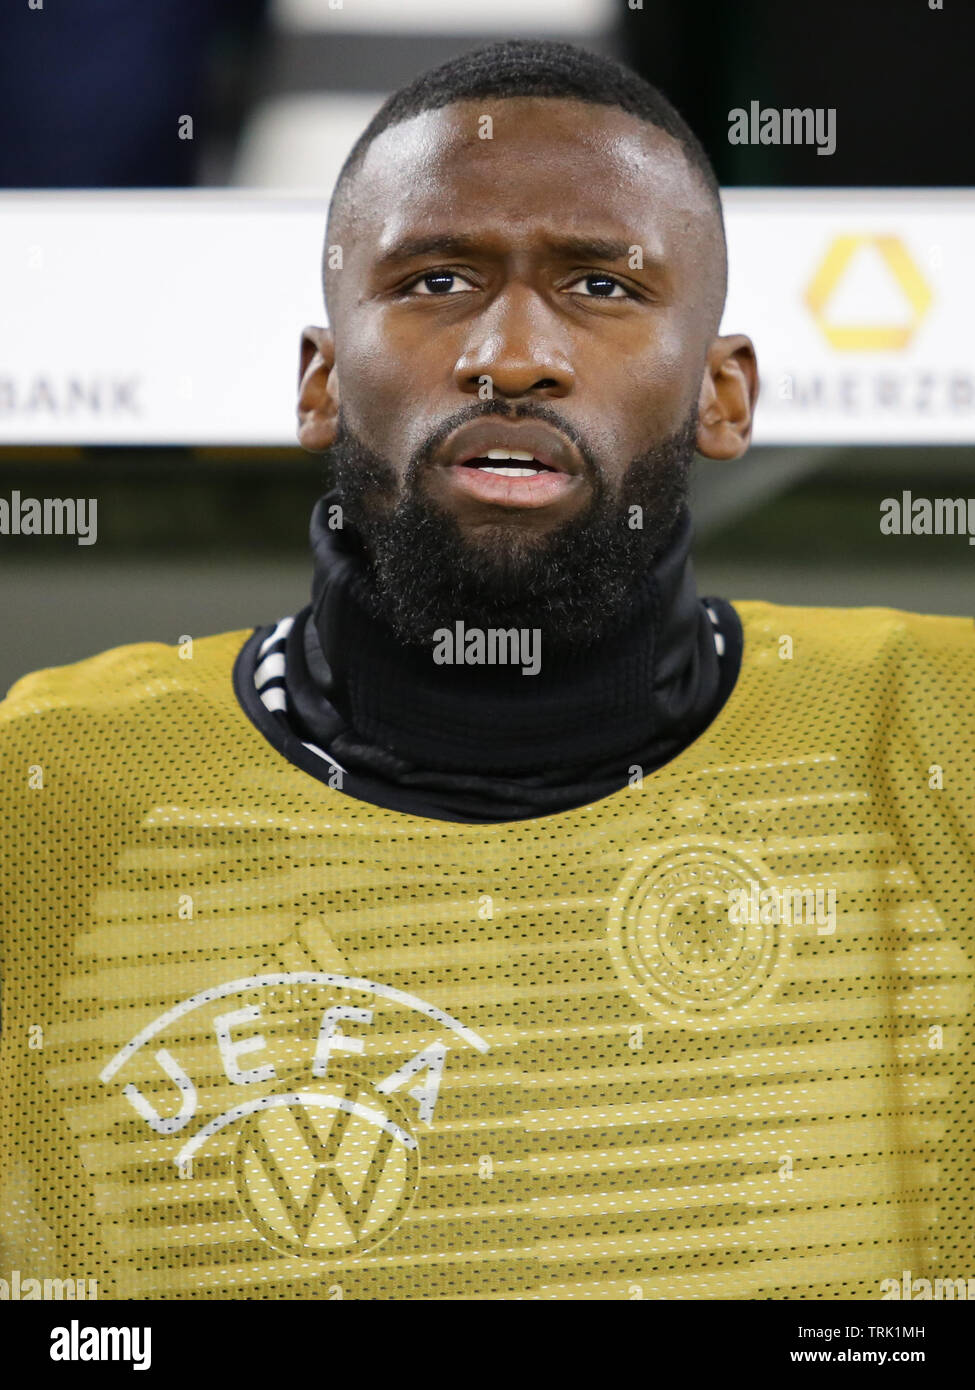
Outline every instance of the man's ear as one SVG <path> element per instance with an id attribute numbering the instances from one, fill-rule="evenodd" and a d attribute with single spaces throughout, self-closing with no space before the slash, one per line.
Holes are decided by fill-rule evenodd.
<path id="1" fill-rule="evenodd" d="M 748 448 L 759 384 L 755 349 L 750 339 L 742 334 L 715 338 L 710 346 L 699 399 L 698 424 L 696 447 L 701 456 L 716 459 L 731 459 L 741 457 Z"/>
<path id="2" fill-rule="evenodd" d="M 329 329 L 308 325 L 302 330 L 300 352 L 297 438 L 301 446 L 311 453 L 325 452 L 331 445 L 337 435 L 339 399 L 338 379 L 334 364 L 335 358 L 333 333 Z"/>

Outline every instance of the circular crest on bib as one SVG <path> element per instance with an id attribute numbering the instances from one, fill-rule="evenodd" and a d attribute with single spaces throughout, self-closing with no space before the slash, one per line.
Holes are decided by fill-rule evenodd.
<path id="1" fill-rule="evenodd" d="M 775 916 L 758 908 L 769 880 L 758 858 L 723 841 L 688 838 L 636 851 L 631 867 L 613 894 L 608 925 L 610 953 L 627 990 L 636 1001 L 661 1022 L 674 1027 L 709 1029 L 734 1026 L 769 1000 L 778 988 L 787 957 L 787 934 Z"/>

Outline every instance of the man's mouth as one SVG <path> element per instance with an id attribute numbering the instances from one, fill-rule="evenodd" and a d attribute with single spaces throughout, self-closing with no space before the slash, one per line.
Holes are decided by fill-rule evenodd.
<path id="1" fill-rule="evenodd" d="M 452 494 L 474 502 L 502 508 L 534 510 L 559 504 L 574 506 L 569 500 L 574 494 L 582 495 L 586 489 L 584 461 L 576 447 L 562 432 L 546 422 L 535 419 L 512 421 L 486 416 L 459 428 L 444 443 L 437 459 Z"/>
<path id="2" fill-rule="evenodd" d="M 479 471 L 509 478 L 536 477 L 540 472 L 556 471 L 541 463 L 529 452 L 497 448 L 488 450 L 485 456 L 467 460 L 463 466 L 476 467 Z"/>

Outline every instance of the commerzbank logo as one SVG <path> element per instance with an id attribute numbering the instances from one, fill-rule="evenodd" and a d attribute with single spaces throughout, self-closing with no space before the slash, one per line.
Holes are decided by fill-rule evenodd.
<path id="1" fill-rule="evenodd" d="M 932 292 L 916 262 L 902 240 L 896 236 L 859 234 L 835 236 L 820 260 L 806 288 L 803 299 L 830 346 L 844 352 L 900 351 L 909 344 L 932 304 Z"/>
<path id="2" fill-rule="evenodd" d="M 170 1147 L 168 1159 L 182 1179 L 199 1180 L 217 1200 L 234 1200 L 255 1231 L 277 1252 L 307 1260 L 349 1258 L 375 1248 L 403 1222 L 417 1193 L 420 1173 L 420 1136 L 432 1128 L 447 1060 L 460 1047 L 486 1052 L 489 1044 L 456 1018 L 414 995 L 371 980 L 327 972 L 301 971 L 246 976 L 200 991 L 162 1013 L 126 1043 L 99 1073 L 103 1084 L 120 1087 L 119 1121 L 129 1124 L 133 1113 Z"/>

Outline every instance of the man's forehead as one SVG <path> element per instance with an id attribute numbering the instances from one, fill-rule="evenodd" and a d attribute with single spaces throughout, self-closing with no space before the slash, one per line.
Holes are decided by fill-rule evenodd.
<path id="1" fill-rule="evenodd" d="M 420 114 L 386 129 L 373 142 L 354 181 L 350 202 L 356 225 L 379 220 L 385 229 L 384 238 L 414 221 L 429 222 L 436 207 L 470 221 L 482 215 L 505 213 L 508 222 L 550 211 L 563 225 L 584 223 L 601 210 L 621 228 L 709 214 L 709 199 L 678 142 L 665 132 L 624 111 L 574 100 L 519 97 L 460 102 Z"/>

